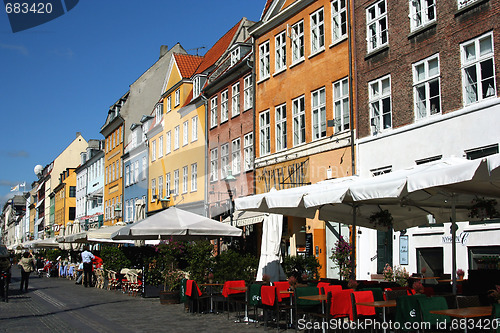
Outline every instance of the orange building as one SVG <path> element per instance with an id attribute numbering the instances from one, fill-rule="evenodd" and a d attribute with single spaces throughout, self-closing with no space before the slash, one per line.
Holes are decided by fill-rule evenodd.
<path id="1" fill-rule="evenodd" d="M 346 2 L 326 0 L 309 1 L 295 0 L 268 0 L 260 21 L 249 30 L 254 39 L 256 83 L 255 88 L 255 151 L 256 193 L 266 193 L 272 188 L 281 189 L 302 186 L 327 179 L 353 175 L 352 142 L 354 120 L 351 115 L 349 87 L 349 52 Z M 315 219 L 285 217 L 283 240 L 290 255 L 300 254 L 315 255 L 322 265 L 321 277 L 327 276 L 327 259 L 333 244 L 327 244 L 329 223 Z"/>
<path id="2" fill-rule="evenodd" d="M 125 120 L 120 114 L 120 110 L 125 103 L 128 97 L 128 91 L 124 96 L 117 101 L 109 110 L 105 125 L 101 129 L 101 133 L 105 138 L 105 144 L 104 181 L 105 181 L 103 198 L 104 202 L 104 225 L 112 225 L 122 220 L 123 184 L 123 177 L 122 162 L 121 158 L 124 150 L 124 126 Z"/>
<path id="3" fill-rule="evenodd" d="M 76 177 L 75 168 L 67 168 L 60 176 L 60 183 L 51 194 L 54 196 L 54 225 L 53 229 L 55 235 L 62 235 L 62 230 L 66 227 L 67 223 L 75 221 L 76 211 Z"/>

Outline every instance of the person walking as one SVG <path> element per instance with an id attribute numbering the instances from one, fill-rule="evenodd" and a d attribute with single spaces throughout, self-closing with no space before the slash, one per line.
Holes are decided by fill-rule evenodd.
<path id="1" fill-rule="evenodd" d="M 89 251 L 88 246 L 84 246 L 84 250 L 81 254 L 81 256 L 83 264 L 83 269 L 84 279 L 83 281 L 84 287 L 92 286 L 92 260 L 96 257 Z"/>
<path id="2" fill-rule="evenodd" d="M 23 253 L 23 257 L 19 262 L 19 266 L 21 270 L 21 277 L 20 292 L 22 292 L 23 291 L 23 287 L 24 285 L 24 290 L 26 293 L 28 291 L 29 277 L 30 273 L 34 271 L 36 268 L 34 259 L 28 251 L 27 251 Z"/>

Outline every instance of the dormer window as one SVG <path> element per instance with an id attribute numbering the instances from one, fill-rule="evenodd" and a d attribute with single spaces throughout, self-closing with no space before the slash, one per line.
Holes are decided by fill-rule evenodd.
<path id="1" fill-rule="evenodd" d="M 238 45 L 236 48 L 231 51 L 231 66 L 235 65 L 241 58 L 241 53 L 240 48 Z"/>
<path id="2" fill-rule="evenodd" d="M 159 124 L 161 122 L 163 114 L 163 104 L 159 103 L 158 103 L 155 108 L 155 124 Z"/>
<path id="3" fill-rule="evenodd" d="M 198 75 L 194 77 L 193 82 L 193 99 L 198 97 L 201 93 L 204 85 L 206 81 L 206 77 L 201 75 Z"/>

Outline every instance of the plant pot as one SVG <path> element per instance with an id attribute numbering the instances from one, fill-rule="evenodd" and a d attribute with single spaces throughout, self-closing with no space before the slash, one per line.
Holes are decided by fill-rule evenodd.
<path id="1" fill-rule="evenodd" d="M 179 291 L 160 291 L 159 293 L 160 303 L 163 304 L 179 304 L 180 302 L 180 295 Z"/>
<path id="2" fill-rule="evenodd" d="M 159 286 L 147 285 L 147 283 L 144 287 L 144 292 L 143 297 L 146 298 L 154 298 L 159 297 L 159 292 L 160 294 L 161 287 Z"/>

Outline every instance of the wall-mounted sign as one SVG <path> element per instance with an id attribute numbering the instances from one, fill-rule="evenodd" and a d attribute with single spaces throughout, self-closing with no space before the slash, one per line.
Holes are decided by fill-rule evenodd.
<path id="1" fill-rule="evenodd" d="M 466 246 L 470 234 L 468 233 L 470 232 L 462 232 L 458 235 L 456 235 L 455 240 L 456 243 L 460 243 L 462 246 Z M 446 236 L 442 236 L 442 243 L 445 244 L 452 243 L 452 235 L 448 235 Z"/>
<path id="2" fill-rule="evenodd" d="M 408 235 L 404 235 L 399 237 L 399 264 L 402 265 L 407 265 L 409 264 L 408 249 Z"/>
<path id="3" fill-rule="evenodd" d="M 256 193 L 268 193 L 273 187 L 278 190 L 302 186 L 306 185 L 310 183 L 309 170 L 309 158 L 307 157 L 273 165 L 272 166 L 256 169 Z"/>

